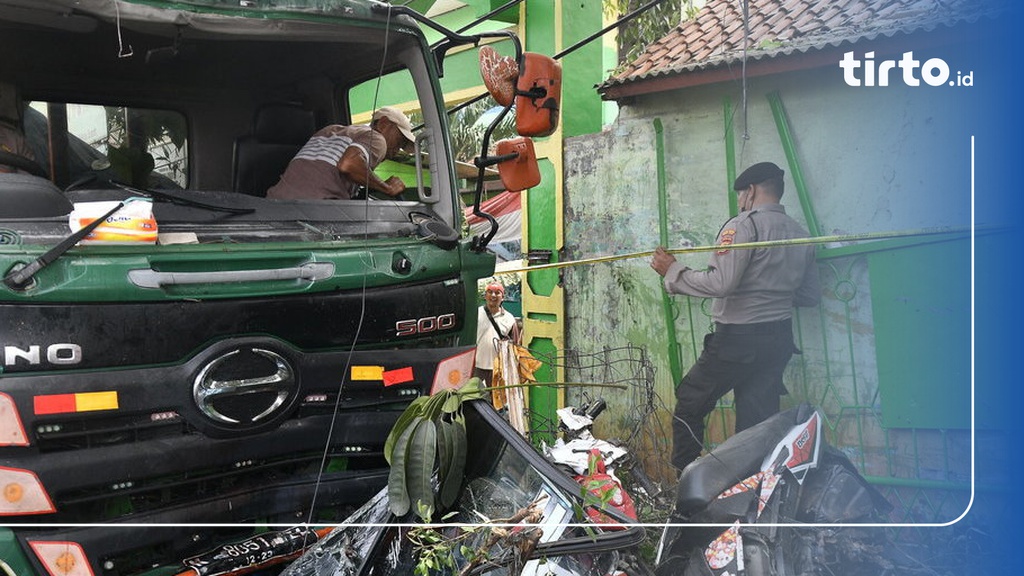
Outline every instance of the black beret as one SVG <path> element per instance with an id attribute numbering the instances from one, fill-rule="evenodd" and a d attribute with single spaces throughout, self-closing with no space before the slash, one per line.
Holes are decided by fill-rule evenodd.
<path id="1" fill-rule="evenodd" d="M 758 184 L 768 180 L 783 177 L 784 171 L 775 164 L 771 162 L 761 162 L 748 167 L 736 180 L 733 186 L 734 190 L 743 190 L 754 184 Z"/>

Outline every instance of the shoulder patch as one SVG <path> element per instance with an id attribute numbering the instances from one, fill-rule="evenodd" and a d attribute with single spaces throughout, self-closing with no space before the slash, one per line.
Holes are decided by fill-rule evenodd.
<path id="1" fill-rule="evenodd" d="M 736 231 L 734 228 L 727 228 L 722 230 L 718 242 L 718 246 L 727 246 L 733 244 Z M 716 252 L 721 255 L 729 252 L 729 250 L 727 249 L 723 249 Z"/>

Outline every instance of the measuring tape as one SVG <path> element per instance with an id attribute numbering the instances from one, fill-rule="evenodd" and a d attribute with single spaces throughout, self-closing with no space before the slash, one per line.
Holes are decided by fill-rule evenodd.
<path id="1" fill-rule="evenodd" d="M 980 229 L 965 227 L 942 227 L 934 228 L 847 235 L 836 235 L 741 243 L 727 245 L 729 250 L 834 243 L 916 237 L 938 236 L 942 235 L 957 236 L 967 235 Z M 615 255 L 595 257 L 576 260 L 535 265 L 513 269 L 503 270 L 497 274 L 506 274 L 563 268 L 632 259 L 650 257 L 654 254 L 653 250 Z M 723 250 L 721 245 L 710 245 L 671 249 L 667 249 L 667 253 L 676 254 L 700 253 Z"/>

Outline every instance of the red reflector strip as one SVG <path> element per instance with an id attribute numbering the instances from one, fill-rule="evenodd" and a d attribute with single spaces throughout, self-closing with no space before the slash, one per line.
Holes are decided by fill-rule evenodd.
<path id="1" fill-rule="evenodd" d="M 410 382 L 414 380 L 413 370 L 411 366 L 399 369 L 386 371 L 383 374 L 383 380 L 384 386 L 390 386 Z"/>
<path id="2" fill-rule="evenodd" d="M 114 410 L 119 409 L 117 391 L 107 391 L 105 392 L 97 392 L 70 394 L 44 395 L 34 397 L 34 414 L 39 415 L 69 413 L 104 410 Z"/>

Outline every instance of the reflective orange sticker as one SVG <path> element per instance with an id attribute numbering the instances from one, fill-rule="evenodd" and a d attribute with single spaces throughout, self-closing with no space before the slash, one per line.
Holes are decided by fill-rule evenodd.
<path id="1" fill-rule="evenodd" d="M 398 369 L 386 371 L 383 374 L 384 387 L 410 382 L 415 380 L 412 367 L 406 367 Z"/>

